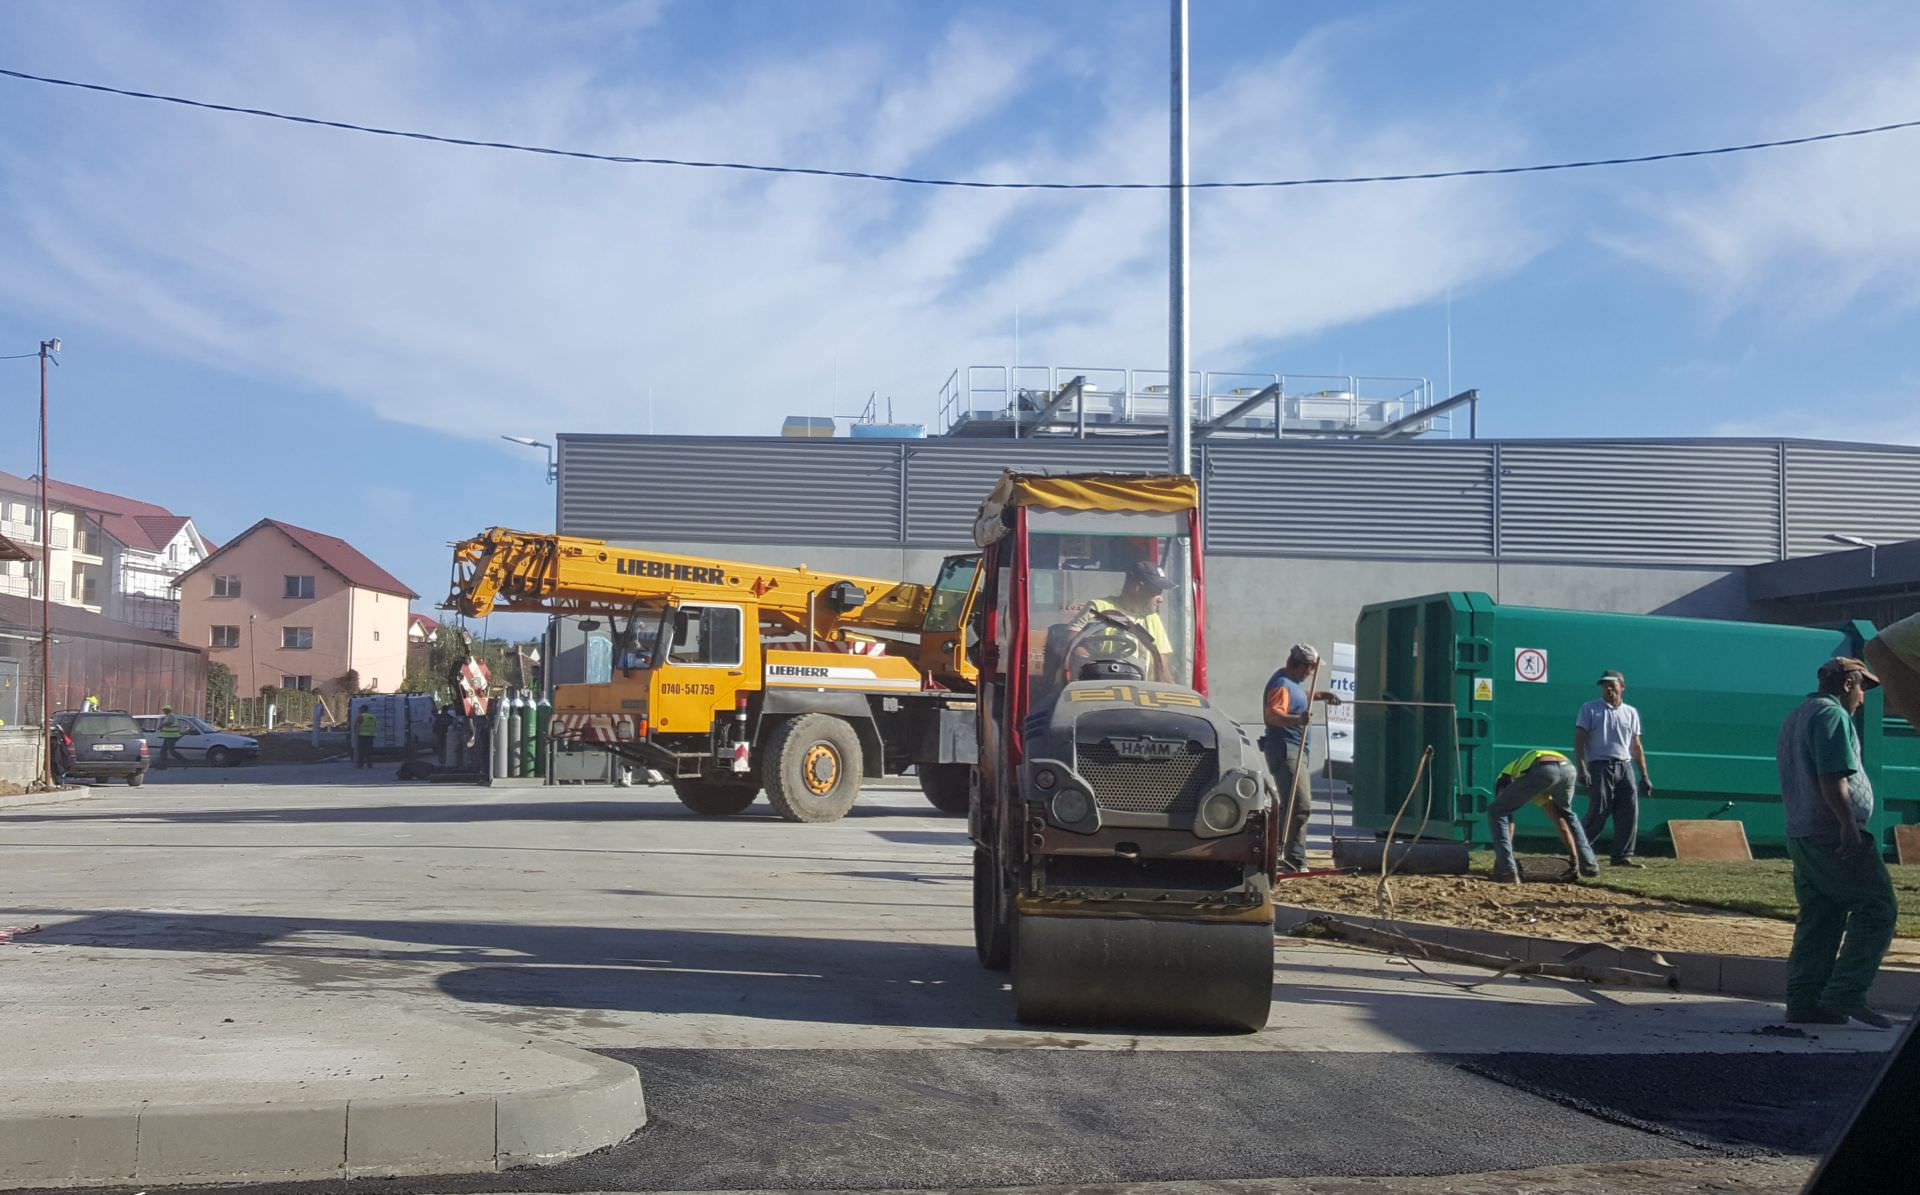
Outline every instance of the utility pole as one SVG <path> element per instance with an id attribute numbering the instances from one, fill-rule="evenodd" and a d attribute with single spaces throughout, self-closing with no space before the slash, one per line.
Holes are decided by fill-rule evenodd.
<path id="1" fill-rule="evenodd" d="M 1188 326 L 1189 231 L 1188 78 L 1188 0 L 1171 0 L 1172 14 L 1171 44 L 1170 165 L 1170 264 L 1169 319 L 1170 472 L 1179 475 L 1191 475 L 1191 410 L 1188 389 L 1190 340 Z"/>
<path id="2" fill-rule="evenodd" d="M 62 342 L 57 338 L 41 341 L 39 345 L 40 381 L 39 430 L 39 527 L 41 546 L 41 565 L 40 570 L 42 626 L 41 645 L 41 743 L 39 777 L 43 786 L 50 786 L 53 775 L 50 687 L 50 645 L 51 533 L 48 503 L 48 365 L 52 354 L 59 351 Z"/>

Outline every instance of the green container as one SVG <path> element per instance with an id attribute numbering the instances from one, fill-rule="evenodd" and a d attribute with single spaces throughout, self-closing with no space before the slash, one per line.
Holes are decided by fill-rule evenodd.
<path id="1" fill-rule="evenodd" d="M 1778 792 L 1775 746 L 1780 723 L 1814 686 L 1818 664 L 1834 655 L 1857 655 L 1874 630 L 1867 622 L 1836 629 L 1502 606 L 1483 593 L 1450 592 L 1367 606 L 1357 624 L 1354 821 L 1360 831 L 1386 832 L 1407 799 L 1423 750 L 1432 744 L 1435 754 L 1397 830 L 1410 835 L 1426 820 L 1426 837 L 1489 844 L 1486 813 L 1498 771 L 1523 751 L 1540 747 L 1572 754 L 1575 718 L 1582 703 L 1598 698 L 1597 678 L 1611 668 L 1627 676 L 1626 701 L 1639 709 L 1656 796 L 1641 803 L 1640 838 L 1651 845 L 1668 841 L 1667 820 L 1721 818 L 1743 821 L 1750 844 L 1773 847 L 1784 845 L 1783 811 Z M 1920 821 L 1920 738 L 1900 719 L 1884 721 L 1877 691 L 1863 710 L 1863 757 L 1879 801 L 1873 829 L 1888 841 L 1892 824 Z M 1516 831 L 1546 837 L 1550 822 L 1522 817 Z"/>

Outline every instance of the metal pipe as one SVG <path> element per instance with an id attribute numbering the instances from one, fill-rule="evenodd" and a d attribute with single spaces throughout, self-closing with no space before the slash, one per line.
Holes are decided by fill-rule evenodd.
<path id="1" fill-rule="evenodd" d="M 1188 322 L 1189 228 L 1188 81 L 1187 77 L 1189 0 L 1171 0 L 1170 188 L 1169 365 L 1169 393 L 1172 406 L 1169 433 L 1169 472 L 1178 475 L 1191 475 L 1191 411 L 1188 399 L 1188 360 L 1190 344 Z"/>

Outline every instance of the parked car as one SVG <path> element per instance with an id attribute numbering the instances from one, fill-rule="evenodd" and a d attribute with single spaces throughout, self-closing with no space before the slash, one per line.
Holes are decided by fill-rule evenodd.
<path id="1" fill-rule="evenodd" d="M 67 733 L 73 745 L 73 763 L 68 774 L 71 778 L 87 780 L 107 780 L 124 778 L 130 786 L 142 786 L 151 760 L 147 741 L 135 719 L 125 711 L 66 711 L 54 715 L 55 724 Z"/>
<path id="2" fill-rule="evenodd" d="M 196 717 L 178 716 L 186 731 L 177 741 L 177 748 L 181 756 L 190 762 L 202 762 L 211 766 L 224 766 L 257 759 L 260 752 L 258 741 L 250 737 L 226 732 Z M 159 750 L 159 729 L 164 716 L 160 714 L 136 715 L 135 722 L 152 742 L 154 752 Z"/>

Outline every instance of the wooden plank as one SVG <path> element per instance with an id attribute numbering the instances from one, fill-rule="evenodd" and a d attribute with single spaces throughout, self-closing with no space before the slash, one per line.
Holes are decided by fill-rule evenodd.
<path id="1" fill-rule="evenodd" d="M 1676 858 L 1683 859 L 1749 861 L 1752 855 L 1742 822 L 1735 820 L 1710 819 L 1688 820 L 1675 819 L 1666 822 L 1674 847 Z"/>
<path id="2" fill-rule="evenodd" d="M 1894 839 L 1898 864 L 1920 865 L 1920 824 L 1913 825 L 1903 824 L 1894 827 Z"/>

